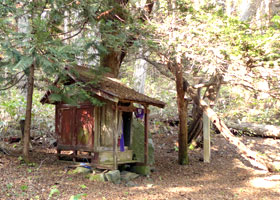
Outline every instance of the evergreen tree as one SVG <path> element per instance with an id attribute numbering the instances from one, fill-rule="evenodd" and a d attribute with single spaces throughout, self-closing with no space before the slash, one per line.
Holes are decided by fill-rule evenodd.
<path id="1" fill-rule="evenodd" d="M 126 32 L 119 31 L 125 28 L 121 19 L 125 17 L 126 12 L 122 10 L 126 2 L 110 1 L 112 0 L 102 1 L 93 0 L 81 1 L 49 0 L 41 1 L 32 1 L 26 0 L 18 2 L 11 0 L 3 0 L 0 4 L 0 51 L 1 49 L 0 71 L 2 72 L 0 76 L 1 90 L 8 89 L 17 84 L 24 76 L 28 78 L 27 106 L 26 109 L 24 139 L 24 148 L 23 152 L 25 160 L 28 161 L 28 152 L 31 120 L 33 87 L 35 79 L 44 80 L 51 83 L 58 76 L 63 77 L 65 74 L 65 66 L 71 66 L 79 64 L 87 65 L 94 62 L 96 66 L 89 66 L 100 71 L 105 67 L 109 67 L 113 73 L 116 65 L 119 68 L 121 62 L 120 55 L 123 53 L 122 48 L 124 41 L 126 41 Z M 27 31 L 19 31 L 16 23 L 25 16 L 28 26 Z M 73 99 L 65 98 L 70 95 L 51 95 L 52 100 L 63 100 L 73 103 Z M 114 66 L 110 66 L 114 61 L 115 54 L 118 55 L 118 63 Z M 70 87 L 79 87 L 83 83 L 79 83 Z M 83 90 L 81 96 L 89 97 Z M 66 92 L 70 89 L 64 88 L 62 92 Z M 52 91 L 58 89 L 51 87 Z M 98 30 L 99 34 L 93 34 Z M 101 59 L 101 66 L 99 62 Z"/>

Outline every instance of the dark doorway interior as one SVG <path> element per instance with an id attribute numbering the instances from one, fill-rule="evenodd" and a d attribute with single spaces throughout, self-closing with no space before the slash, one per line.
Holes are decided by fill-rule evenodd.
<path id="1" fill-rule="evenodd" d="M 130 138 L 131 134 L 131 127 L 132 117 L 132 113 L 130 112 L 123 112 L 122 116 L 123 118 L 123 128 L 124 138 L 124 142 L 125 146 L 130 146 L 130 142 L 131 142 Z"/>

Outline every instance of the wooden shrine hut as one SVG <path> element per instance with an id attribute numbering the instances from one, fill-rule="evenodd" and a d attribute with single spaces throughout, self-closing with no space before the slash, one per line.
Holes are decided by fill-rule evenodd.
<path id="1" fill-rule="evenodd" d="M 63 151 L 74 151 L 73 158 L 90 158 L 93 166 L 100 168 L 117 169 L 118 164 L 135 163 L 139 161 L 133 159 L 133 150 L 130 148 L 132 140 L 132 132 L 131 128 L 134 112 L 141 112 L 144 116 L 144 164 L 148 165 L 148 123 L 149 105 L 156 106 L 162 108 L 166 105 L 163 102 L 139 93 L 132 89 L 120 83 L 117 79 L 106 76 L 101 77 L 97 84 L 90 84 L 94 80 L 96 76 L 90 68 L 80 67 L 75 67 L 67 68 L 67 79 L 63 79 L 63 83 L 58 78 L 54 84 L 56 85 L 60 84 L 69 85 L 77 82 L 88 83 L 84 89 L 94 97 L 100 100 L 105 105 L 101 106 L 95 106 L 89 102 L 79 102 L 77 106 L 70 105 L 64 102 L 60 101 L 51 102 L 49 97 L 53 93 L 48 90 L 41 100 L 41 103 L 50 103 L 55 105 L 55 129 L 57 137 L 57 153 L 59 157 L 62 155 Z M 136 107 L 135 104 L 142 105 L 142 108 Z"/>

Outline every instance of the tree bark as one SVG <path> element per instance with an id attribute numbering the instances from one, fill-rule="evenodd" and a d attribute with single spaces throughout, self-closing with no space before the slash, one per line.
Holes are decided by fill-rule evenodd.
<path id="1" fill-rule="evenodd" d="M 120 51 L 121 52 L 117 52 L 113 50 L 109 50 L 109 53 L 108 53 L 101 58 L 101 65 L 102 67 L 106 67 L 110 69 L 110 73 L 112 74 L 114 78 L 116 78 L 118 77 L 121 64 L 125 55 L 125 53 Z"/>
<path id="2" fill-rule="evenodd" d="M 261 124 L 257 124 L 253 123 L 243 122 L 239 124 L 231 122 L 227 123 L 227 125 L 228 127 L 246 132 L 251 132 L 249 133 L 255 136 L 268 137 L 280 139 L 280 127 L 278 126 L 269 125 Z"/>
<path id="3" fill-rule="evenodd" d="M 25 117 L 24 136 L 24 140 L 23 153 L 23 157 L 25 162 L 29 162 L 29 151 L 30 135 L 31 119 L 33 94 L 34 80 L 35 62 L 35 57 L 32 65 L 31 65 L 29 69 L 28 84 L 27 98 L 26 113 Z"/>
<path id="4" fill-rule="evenodd" d="M 178 137 L 179 149 L 178 160 L 179 158 L 179 164 L 184 165 L 188 164 L 189 163 L 188 154 L 188 138 L 187 119 L 187 107 L 184 99 L 185 93 L 183 86 L 183 72 L 182 67 L 177 65 L 176 68 L 176 80 L 177 100 L 177 104 L 179 116 L 179 133 Z"/>
<path id="5" fill-rule="evenodd" d="M 134 72 L 133 76 L 135 81 L 134 85 L 134 89 L 138 92 L 144 94 L 145 87 L 146 73 L 147 67 L 147 63 L 144 59 L 140 59 L 135 62 Z M 143 52 L 143 49 L 140 48 L 139 52 L 141 56 Z"/>

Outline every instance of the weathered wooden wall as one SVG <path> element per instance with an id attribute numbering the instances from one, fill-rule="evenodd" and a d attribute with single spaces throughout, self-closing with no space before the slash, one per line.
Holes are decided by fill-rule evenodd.
<path id="1" fill-rule="evenodd" d="M 113 132 L 115 128 L 115 123 L 117 123 L 113 120 L 115 119 L 114 115 L 114 111 L 112 107 L 112 104 L 108 103 L 106 105 L 102 106 L 100 116 L 101 123 L 100 142 L 100 146 L 108 147 L 112 147 L 113 145 Z"/>

